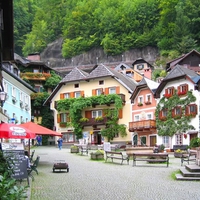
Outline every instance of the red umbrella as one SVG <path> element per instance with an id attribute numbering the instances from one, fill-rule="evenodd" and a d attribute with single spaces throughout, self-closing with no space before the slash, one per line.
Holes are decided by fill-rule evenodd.
<path id="1" fill-rule="evenodd" d="M 0 138 L 9 139 L 9 138 L 14 139 L 28 139 L 35 138 L 36 136 L 36 134 L 30 130 L 19 125 L 5 123 L 1 123 L 3 124 L 0 124 Z"/>
<path id="2" fill-rule="evenodd" d="M 62 134 L 47 128 L 32 122 L 27 122 L 19 125 L 22 127 L 23 127 L 27 128 L 32 131 L 36 133 L 34 134 L 41 135 L 45 135 L 58 136 L 62 136 Z"/>

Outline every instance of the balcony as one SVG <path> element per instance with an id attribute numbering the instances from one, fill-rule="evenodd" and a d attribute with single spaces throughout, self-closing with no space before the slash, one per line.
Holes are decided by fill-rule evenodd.
<path id="1" fill-rule="evenodd" d="M 141 120 L 143 121 L 129 122 L 129 131 L 131 132 L 138 131 L 149 130 L 156 129 L 156 121 L 154 120 Z"/>
<path id="2" fill-rule="evenodd" d="M 20 76 L 22 79 L 25 78 L 29 80 L 43 80 L 44 81 L 52 75 L 49 73 L 39 73 L 27 72 L 25 73 L 21 73 Z"/>
<path id="3" fill-rule="evenodd" d="M 106 125 L 107 119 L 107 117 L 102 117 L 102 120 L 96 120 L 96 118 L 88 118 L 88 121 L 82 122 L 81 121 L 81 125 L 84 127 L 85 126 L 94 126 L 92 127 L 99 125 Z"/>

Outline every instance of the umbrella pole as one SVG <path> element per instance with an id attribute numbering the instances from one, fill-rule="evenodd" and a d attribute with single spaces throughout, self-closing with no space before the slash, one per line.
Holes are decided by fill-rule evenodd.
<path id="1" fill-rule="evenodd" d="M 28 151 L 30 157 L 30 138 L 28 141 Z"/>

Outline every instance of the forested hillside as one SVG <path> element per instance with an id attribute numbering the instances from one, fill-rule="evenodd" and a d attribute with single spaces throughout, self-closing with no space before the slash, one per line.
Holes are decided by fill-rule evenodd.
<path id="1" fill-rule="evenodd" d="M 102 47 L 107 55 L 116 55 L 130 49 L 148 46 L 153 46 L 158 47 L 162 55 L 172 56 L 177 56 L 193 49 L 200 50 L 200 7 L 199 0 L 108 0 L 14 0 L 14 19 L 15 25 L 14 29 L 15 45 L 15 49 L 16 53 L 25 56 L 30 53 L 37 52 L 42 52 L 47 45 L 53 41 L 61 37 L 64 39 L 62 50 L 63 57 L 69 58 L 89 50 L 94 47 Z"/>

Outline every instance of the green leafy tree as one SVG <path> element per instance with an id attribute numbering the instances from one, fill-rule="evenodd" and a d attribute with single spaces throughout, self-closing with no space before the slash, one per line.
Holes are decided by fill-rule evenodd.
<path id="1" fill-rule="evenodd" d="M 56 72 L 52 70 L 51 73 L 51 77 L 49 77 L 46 81 L 44 85 L 45 90 L 47 91 L 48 88 L 54 89 L 58 84 L 61 80 L 61 77 L 55 73 Z"/>

